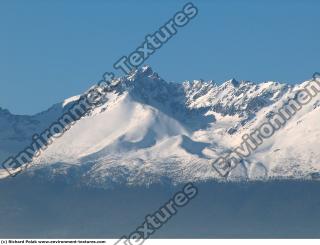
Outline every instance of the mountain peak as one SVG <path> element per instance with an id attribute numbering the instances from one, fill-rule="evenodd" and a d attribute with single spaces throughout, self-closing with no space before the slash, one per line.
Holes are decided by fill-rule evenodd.
<path id="1" fill-rule="evenodd" d="M 230 84 L 234 87 L 239 87 L 240 83 L 239 81 L 238 81 L 234 78 L 231 79 L 227 81 L 226 80 L 226 84 Z"/>
<path id="2" fill-rule="evenodd" d="M 149 65 L 145 65 L 143 66 L 139 69 L 141 73 L 147 76 L 152 74 L 154 73 L 152 67 Z"/>
<path id="3" fill-rule="evenodd" d="M 151 66 L 149 65 L 145 65 L 143 66 L 138 68 L 132 71 L 132 73 L 128 76 L 131 77 L 137 78 L 144 77 L 151 77 L 155 75 L 155 74 L 157 75 L 153 70 Z"/>

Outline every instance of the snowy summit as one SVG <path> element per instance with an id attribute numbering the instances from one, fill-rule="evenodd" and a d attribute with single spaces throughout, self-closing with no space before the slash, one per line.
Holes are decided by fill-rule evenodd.
<path id="1" fill-rule="evenodd" d="M 266 118 L 309 81 L 296 85 L 288 85 L 270 81 L 259 84 L 253 82 L 230 80 L 218 85 L 212 81 L 188 81 L 181 83 L 166 82 L 147 65 L 128 75 L 112 81 L 116 86 L 105 94 L 99 105 L 91 113 L 80 120 L 37 157 L 35 157 L 31 166 L 23 174 L 31 176 L 58 177 L 94 185 L 110 185 L 114 183 L 122 183 L 130 185 L 155 183 L 167 180 L 178 183 L 193 181 L 219 180 L 223 178 L 212 168 L 212 164 L 219 156 L 223 156 L 239 145 L 243 135 L 250 132 L 263 123 Z M 254 153 L 240 164 L 227 176 L 227 180 L 247 180 L 283 178 L 313 179 L 320 170 L 320 154 L 318 149 L 320 126 L 319 96 L 317 96 L 269 139 L 264 142 Z M 16 154 L 30 144 L 34 134 L 44 130 L 70 107 L 80 96 L 76 96 L 55 105 L 46 111 L 32 116 L 13 115 L 8 111 L 0 108 L 0 160 L 4 161 L 9 157 Z M 6 170 L 0 170 L 0 177 L 7 177 Z"/>

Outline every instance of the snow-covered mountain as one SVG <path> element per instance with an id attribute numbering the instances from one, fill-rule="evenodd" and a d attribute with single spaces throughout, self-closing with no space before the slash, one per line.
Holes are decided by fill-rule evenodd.
<path id="1" fill-rule="evenodd" d="M 35 157 L 31 167 L 23 174 L 53 179 L 62 177 L 70 181 L 74 180 L 88 184 L 100 185 L 116 183 L 135 184 L 149 184 L 162 181 L 184 182 L 191 181 L 203 181 L 222 178 L 212 167 L 212 162 L 232 149 L 240 145 L 243 135 L 250 132 L 263 123 L 271 112 L 281 107 L 286 100 L 294 95 L 296 91 L 305 85 L 307 81 L 298 85 L 288 85 L 270 81 L 259 84 L 247 81 L 237 81 L 233 79 L 220 84 L 210 81 L 188 81 L 181 83 L 165 82 L 150 67 L 145 66 L 124 77 L 119 78 L 113 81 L 117 86 L 110 90 L 91 113 L 80 120 L 60 138 L 56 139 L 39 157 Z M 247 159 L 232 170 L 227 179 L 232 180 L 237 179 L 248 180 L 278 178 L 301 178 L 306 179 L 315 178 L 320 170 L 320 153 L 319 148 L 320 120 L 320 96 L 317 96 L 300 111 L 282 128 L 262 145 Z M 4 161 L 8 157 L 16 154 L 30 144 L 34 133 L 40 133 L 66 111 L 80 96 L 76 96 L 54 106 L 44 112 L 31 116 L 21 116 L 13 115 L 8 111 L 0 108 L 0 160 Z M 7 177 L 7 172 L 0 169 L 0 176 Z"/>

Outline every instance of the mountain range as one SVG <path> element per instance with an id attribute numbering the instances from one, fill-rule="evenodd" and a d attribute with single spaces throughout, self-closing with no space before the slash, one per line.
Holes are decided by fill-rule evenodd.
<path id="1" fill-rule="evenodd" d="M 34 157 L 32 164 L 23 174 L 29 176 L 54 180 L 59 179 L 96 186 L 110 186 L 114 184 L 139 185 L 148 185 L 160 182 L 182 183 L 215 180 L 245 181 L 249 180 L 294 179 L 317 179 L 320 172 L 320 153 L 318 144 L 320 133 L 320 96 L 317 96 L 301 110 L 270 138 L 266 140 L 253 154 L 231 171 L 226 178 L 219 175 L 211 165 L 220 156 L 225 155 L 240 144 L 243 135 L 251 132 L 266 121 L 269 115 L 280 107 L 300 89 L 304 87 L 309 80 L 293 85 L 270 81 L 259 83 L 232 79 L 221 84 L 210 81 L 195 80 L 178 83 L 165 81 L 149 66 L 144 66 L 127 75 L 114 80 L 115 87 L 106 93 L 96 108 L 70 128 L 63 136 L 57 139 L 38 157 Z M 31 116 L 13 115 L 7 110 L 0 108 L 0 160 L 4 161 L 30 145 L 34 134 L 43 131 L 77 101 L 81 94 L 54 105 L 46 111 Z M 9 177 L 6 170 L 0 168 L 0 178 Z"/>

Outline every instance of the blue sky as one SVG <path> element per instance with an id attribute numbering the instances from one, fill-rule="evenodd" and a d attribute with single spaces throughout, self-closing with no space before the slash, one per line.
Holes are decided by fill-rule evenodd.
<path id="1" fill-rule="evenodd" d="M 187 1 L 169 0 L 157 1 L 130 1 L 74 0 L 64 1 L 42 0 L 18 1 L 0 0 L 0 107 L 5 108 L 16 114 L 31 114 L 39 112 L 68 97 L 81 93 L 100 79 L 102 73 L 113 70 L 113 63 L 123 55 L 127 55 L 138 47 L 143 42 L 146 35 L 153 33 L 183 7 Z M 246 0 L 240 1 L 199 1 L 192 1 L 199 8 L 199 14 L 172 39 L 153 55 L 146 63 L 151 65 L 162 77 L 169 81 L 178 81 L 197 79 L 214 80 L 219 83 L 233 77 L 239 80 L 263 81 L 271 80 L 294 83 L 310 78 L 313 72 L 320 70 L 320 48 L 319 17 L 320 1 L 313 0 L 261 1 Z"/>

